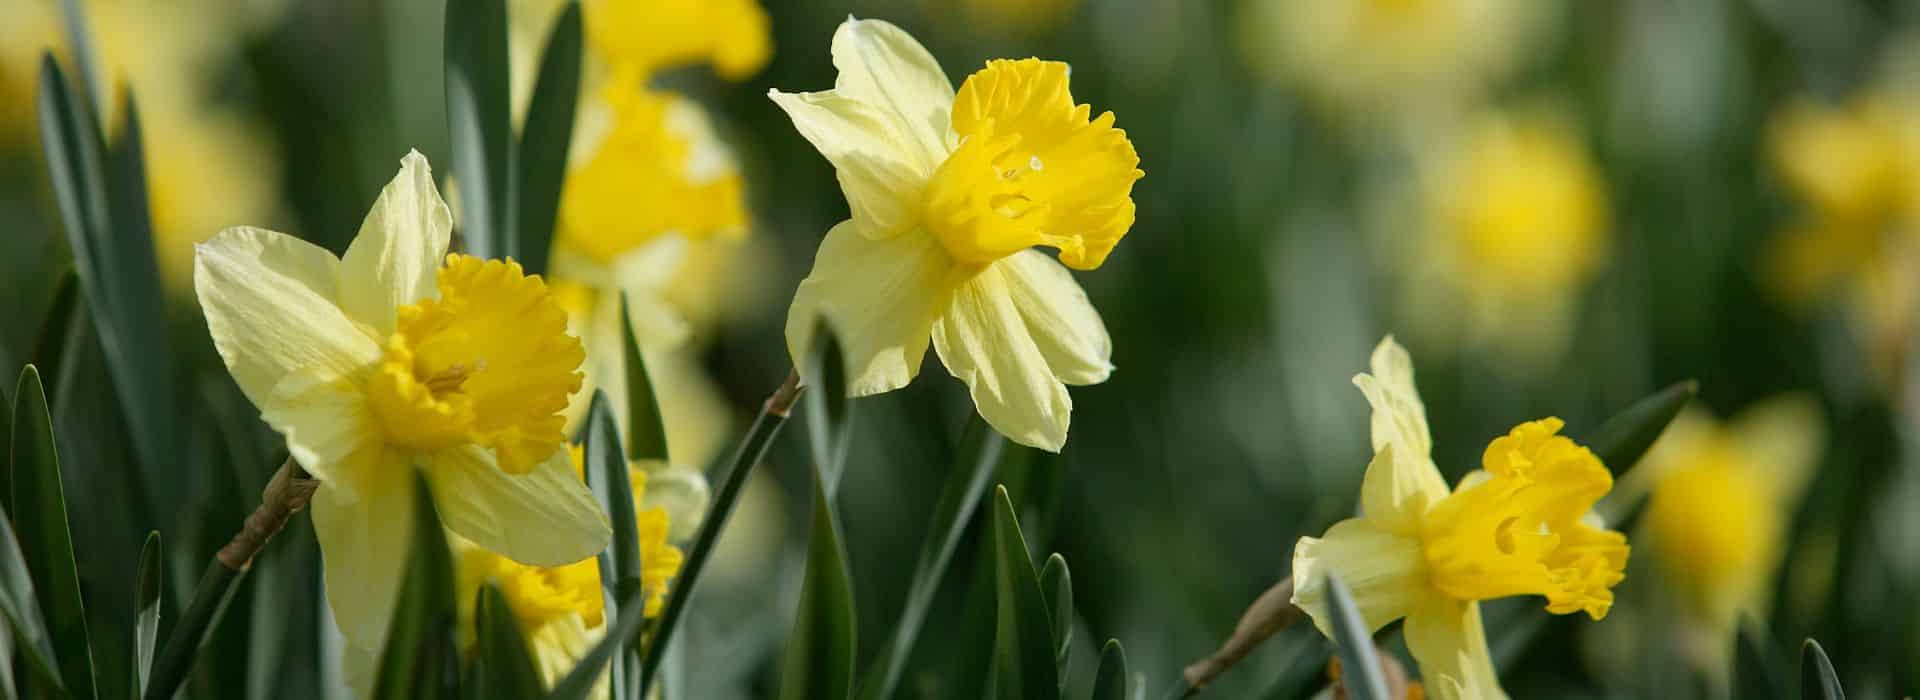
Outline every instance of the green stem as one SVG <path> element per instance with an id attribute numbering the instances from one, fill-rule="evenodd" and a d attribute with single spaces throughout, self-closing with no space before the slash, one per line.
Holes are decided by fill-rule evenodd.
<path id="1" fill-rule="evenodd" d="M 760 462 L 787 419 L 799 392 L 797 373 L 790 373 L 785 381 L 764 404 L 763 408 L 737 449 L 713 506 L 698 534 L 684 566 L 674 583 L 669 597 L 652 637 L 646 645 L 638 691 L 638 697 L 645 697 L 681 618 L 689 605 L 698 580 L 754 466 Z"/>

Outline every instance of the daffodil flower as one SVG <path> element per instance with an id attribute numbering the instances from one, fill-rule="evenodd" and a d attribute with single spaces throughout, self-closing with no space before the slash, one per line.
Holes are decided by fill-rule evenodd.
<path id="1" fill-rule="evenodd" d="M 1591 451 L 1557 434 L 1563 422 L 1552 417 L 1520 424 L 1488 445 L 1482 460 L 1484 470 L 1469 475 L 1451 492 L 1430 456 L 1431 442 L 1424 407 L 1416 391 L 1410 357 L 1391 337 L 1382 341 L 1371 356 L 1372 373 L 1353 378 L 1372 406 L 1372 443 L 1376 452 L 1364 476 L 1361 497 L 1363 516 L 1338 522 L 1319 538 L 1301 538 L 1293 553 L 1294 603 L 1309 613 L 1324 634 L 1332 635 L 1327 593 L 1328 574 L 1336 574 L 1351 588 L 1362 617 L 1372 631 L 1404 617 L 1406 643 L 1422 670 L 1427 691 L 1441 698 L 1504 698 L 1490 657 L 1478 601 L 1518 595 L 1544 595 L 1548 610 L 1559 615 L 1583 611 L 1596 620 L 1605 617 L 1614 601 L 1611 588 L 1622 580 L 1629 549 L 1624 535 L 1595 525 L 1588 511 L 1612 486 L 1612 476 Z"/>
<path id="2" fill-rule="evenodd" d="M 383 639 L 408 553 L 415 467 L 428 476 L 446 528 L 479 546 L 532 566 L 560 566 L 595 555 L 611 535 L 606 517 L 572 468 L 563 446 L 561 409 L 580 384 L 581 345 L 566 332 L 566 318 L 539 277 L 525 276 L 517 264 L 447 254 L 452 216 L 437 192 L 425 157 L 410 152 L 371 210 L 343 259 L 293 236 L 249 227 L 228 228 L 197 249 L 195 283 L 215 347 L 239 386 L 299 462 L 322 483 L 310 506 L 324 562 L 327 597 L 348 644 L 349 681 L 364 686 Z"/>
<path id="3" fill-rule="evenodd" d="M 770 92 L 801 133 L 834 165 L 853 217 L 831 228 L 791 306 L 785 333 L 796 359 L 808 350 L 814 326 L 822 317 L 834 326 L 844 346 L 851 395 L 869 395 L 901 388 L 916 376 L 930 340 L 949 372 L 967 384 L 981 416 L 1001 433 L 1023 444 L 1058 452 L 1066 439 L 1072 403 L 1065 386 L 1101 383 L 1111 374 L 1111 342 L 1101 319 L 1064 266 L 1090 271 L 1100 266 L 1134 222 L 1133 183 L 1142 175 L 1134 149 L 1109 112 L 1093 118 L 1089 106 L 1073 104 L 1065 63 L 1033 59 L 992 61 L 966 79 L 957 93 L 932 56 L 907 33 L 886 22 L 848 20 L 834 34 L 831 56 L 839 74 L 833 90 L 809 93 Z M 1059 262 L 1034 247 L 1057 248 Z"/>
<path id="4" fill-rule="evenodd" d="M 561 566 L 547 567 L 522 564 L 486 549 L 455 540 L 459 559 L 458 600 L 473 601 L 482 583 L 490 581 L 499 587 L 515 615 L 545 686 L 551 687 L 577 664 L 606 633 L 604 595 L 597 559 L 588 559 Z M 659 615 L 670 580 L 678 574 L 683 562 L 682 551 L 668 543 L 672 519 L 665 508 L 642 508 L 635 516 L 641 554 L 641 585 L 648 594 L 642 612 L 647 618 Z M 648 473 L 635 463 L 627 465 L 635 501 L 644 500 L 649 488 Z M 583 450 L 578 445 L 569 451 L 576 475 L 583 471 Z M 591 697 L 602 699 L 609 697 L 604 674 Z"/>

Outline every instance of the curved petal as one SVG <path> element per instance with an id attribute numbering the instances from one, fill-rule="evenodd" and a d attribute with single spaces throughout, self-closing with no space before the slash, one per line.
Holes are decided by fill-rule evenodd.
<path id="1" fill-rule="evenodd" d="M 323 481 L 310 504 L 316 537 L 321 547 L 327 598 L 335 619 L 348 645 L 346 652 L 348 666 L 357 670 L 348 676 L 366 675 L 366 685 L 371 685 L 371 667 L 353 661 L 375 658 L 382 648 L 411 545 L 414 500 L 412 475 L 407 465 L 395 463 L 367 470 L 353 494 L 344 493 L 333 482 Z"/>
<path id="2" fill-rule="evenodd" d="M 918 218 L 922 191 L 939 161 L 908 141 L 895 124 L 870 104 L 834 92 L 788 93 L 769 91 L 769 97 L 789 115 L 797 130 L 832 164 L 855 221 L 867 237 L 882 238 L 900 234 Z"/>
<path id="3" fill-rule="evenodd" d="M 811 273 L 798 286 L 784 332 L 796 366 L 803 366 L 816 322 L 823 318 L 833 326 L 841 342 L 849 374 L 848 394 L 861 397 L 905 387 L 919 371 L 936 318 L 947 308 L 953 287 L 953 264 L 931 235 L 917 231 L 890 239 L 874 240 L 862 237 L 850 220 L 830 229 L 819 250 Z"/>
<path id="4" fill-rule="evenodd" d="M 1376 457 L 1369 466 L 1363 487 L 1364 506 L 1369 516 L 1384 527 L 1402 532 L 1407 531 L 1428 508 L 1445 498 L 1448 492 L 1444 479 L 1431 459 L 1431 440 L 1424 408 L 1414 383 L 1413 368 L 1409 355 L 1390 335 L 1379 343 L 1371 357 L 1371 374 L 1357 374 L 1352 381 L 1363 393 L 1372 407 L 1371 438 Z"/>
<path id="5" fill-rule="evenodd" d="M 917 146 L 928 164 L 937 165 L 949 151 L 950 116 L 955 94 L 954 87 L 935 59 L 916 39 L 893 24 L 877 20 L 857 20 L 850 18 L 834 32 L 831 54 L 838 73 L 834 91 L 841 96 L 871 105 L 899 128 L 904 142 Z"/>
<path id="6" fill-rule="evenodd" d="M 372 326 L 382 338 L 393 332 L 397 308 L 434 295 L 436 275 L 448 248 L 452 223 L 450 210 L 437 191 L 428 162 L 419 152 L 411 151 L 401 162 L 401 170 L 380 193 L 340 265 L 340 303 L 353 317 Z"/>
<path id="7" fill-rule="evenodd" d="M 1442 700 L 1503 700 L 1509 696 L 1501 689 L 1489 652 L 1478 603 L 1458 601 L 1436 595 L 1428 599 L 1409 615 L 1405 627 L 1405 639 L 1409 649 L 1420 667 L 1425 687 Z"/>
<path id="8" fill-rule="evenodd" d="M 282 402 L 271 410 L 262 409 L 262 420 L 285 438 L 290 455 L 318 479 L 331 481 L 349 495 L 356 490 L 355 481 L 364 470 L 357 466 L 377 458 L 384 447 L 384 434 L 359 388 L 340 383 L 308 382 L 302 387 L 299 378 L 291 377 L 275 388 Z"/>
<path id="9" fill-rule="evenodd" d="M 1065 385 L 1054 374 L 1014 300 L 1000 265 L 990 265 L 959 287 L 945 313 L 932 329 L 934 347 L 950 372 L 966 384 L 980 415 L 1000 433 L 1022 444 L 1058 453 L 1067 438 L 1072 402 Z"/>
<path id="10" fill-rule="evenodd" d="M 1039 250 L 1029 249 L 1014 254 L 995 264 L 1003 272 L 1014 300 L 1038 348 L 1056 377 L 1070 385 L 1096 384 L 1106 380 L 1114 369 L 1111 360 L 1112 342 L 1100 316 L 1065 266 Z"/>
<path id="11" fill-rule="evenodd" d="M 442 520 L 448 529 L 482 547 L 531 566 L 560 566 L 593 556 L 605 547 L 612 532 L 607 518 L 581 478 L 575 474 L 566 450 L 560 450 L 525 475 L 510 475 L 501 470 L 490 451 L 470 446 L 435 452 L 425 456 Z"/>
<path id="12" fill-rule="evenodd" d="M 1424 560 L 1419 540 L 1387 531 L 1361 517 L 1338 522 L 1320 538 L 1302 537 L 1295 546 L 1292 566 L 1295 589 L 1292 602 L 1312 616 L 1316 625 L 1329 639 L 1333 638 L 1327 593 L 1328 573 L 1337 574 L 1353 594 L 1362 616 L 1372 632 L 1408 614 L 1428 595 Z"/>

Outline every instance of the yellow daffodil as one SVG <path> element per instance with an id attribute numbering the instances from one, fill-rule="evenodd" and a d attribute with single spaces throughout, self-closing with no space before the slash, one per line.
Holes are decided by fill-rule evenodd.
<path id="1" fill-rule="evenodd" d="M 801 132 L 835 167 L 853 217 L 830 229 L 790 308 L 785 336 L 795 358 L 807 352 L 815 324 L 823 317 L 839 332 L 849 370 L 849 393 L 862 396 L 899 389 L 916 375 L 930 340 L 949 372 L 966 383 L 983 419 L 1019 443 L 1058 452 L 1066 439 L 1072 403 L 1065 386 L 1103 382 L 1110 374 L 1110 340 L 1102 321 L 1064 266 L 1090 271 L 1100 266 L 1134 221 L 1133 182 L 1141 176 L 1133 146 L 1108 112 L 1093 119 L 1090 107 L 1072 102 L 1067 64 L 1036 59 L 990 61 L 955 90 L 932 56 L 907 33 L 886 22 L 849 20 L 833 36 L 832 57 L 839 74 L 833 90 L 809 93 L 770 92 Z M 1058 262 L 1035 246 L 1056 248 Z"/>
<path id="2" fill-rule="evenodd" d="M 1611 237 L 1605 186 L 1583 143 L 1565 123 L 1547 116 L 1520 117 L 1486 116 L 1456 143 L 1438 146 L 1427 156 L 1419 175 L 1416 225 L 1424 232 L 1412 246 L 1388 244 L 1402 253 L 1398 262 L 1406 272 L 1407 317 L 1436 344 L 1499 348 L 1538 367 L 1560 355 L 1570 335 L 1578 297 L 1605 260 Z"/>
<path id="3" fill-rule="evenodd" d="M 772 57 L 770 20 L 757 0 L 654 0 L 634 3 L 626 0 L 587 0 L 583 5 L 589 45 L 609 63 L 649 73 L 693 63 L 710 62 L 721 76 L 737 80 L 758 71 Z"/>
<path id="4" fill-rule="evenodd" d="M 1782 300 L 1805 307 L 1819 300 L 1837 300 L 1846 309 L 1882 376 L 1890 378 L 1905 361 L 1920 314 L 1920 133 L 1912 126 L 1920 116 L 1920 95 L 1891 92 L 1865 95 L 1846 106 L 1826 106 L 1807 101 L 1794 102 L 1776 116 L 1770 130 L 1769 149 L 1775 172 L 1802 209 L 1797 219 L 1776 240 L 1766 260 L 1765 280 Z"/>
<path id="5" fill-rule="evenodd" d="M 487 549 L 456 540 L 459 560 L 459 601 L 473 601 L 482 583 L 490 580 L 500 588 L 518 620 L 544 684 L 549 687 L 565 676 L 606 633 L 602 584 L 597 559 L 587 559 L 562 566 L 544 567 L 517 562 Z M 670 580 L 680 572 L 684 554 L 668 542 L 672 522 L 665 508 L 642 508 L 636 515 L 641 557 L 641 585 L 648 594 L 643 612 L 648 618 L 659 615 Z M 629 476 L 636 503 L 644 500 L 649 488 L 648 474 L 641 467 L 629 464 Z M 569 451 L 576 475 L 583 470 L 583 452 L 577 445 Z M 603 678 L 591 697 L 607 698 L 607 689 Z M 462 615 L 472 615 L 470 607 Z"/>
<path id="6" fill-rule="evenodd" d="M 1770 603 L 1774 575 L 1780 564 L 1790 518 L 1812 474 L 1824 436 L 1818 406 L 1808 397 L 1782 397 L 1756 404 L 1723 425 L 1703 411 L 1684 413 L 1662 436 L 1633 478 L 1651 480 L 1652 492 L 1645 516 L 1644 535 L 1664 573 L 1668 574 L 1695 624 L 1685 626 L 1704 638 L 1696 646 L 1721 662 L 1742 614 L 1764 619 Z"/>
<path id="7" fill-rule="evenodd" d="M 1241 49 L 1253 71 L 1275 81 L 1293 85 L 1325 107 L 1360 116 L 1418 115 L 1423 119 L 1474 101 L 1501 79 L 1517 71 L 1542 46 L 1548 44 L 1563 4 L 1557 0 L 1320 0 L 1308 1 L 1244 0 L 1239 28 Z"/>
<path id="8" fill-rule="evenodd" d="M 328 599 L 347 642 L 349 680 L 363 686 L 385 633 L 411 543 L 404 525 L 411 516 L 415 467 L 429 478 L 445 527 L 479 546 L 532 566 L 561 566 L 592 556 L 604 547 L 611 531 L 593 496 L 576 476 L 564 448 L 560 413 L 580 383 L 581 343 L 566 333 L 566 318 L 539 277 L 524 275 L 517 264 L 447 253 L 452 216 L 436 190 L 426 158 L 412 152 L 375 203 L 343 259 L 290 235 L 248 227 L 227 229 L 197 248 L 195 284 L 215 346 L 236 382 L 300 463 L 322 482 L 310 506 L 322 550 Z"/>
<path id="9" fill-rule="evenodd" d="M 1596 620 L 1605 617 L 1613 601 L 1612 587 L 1622 580 L 1629 549 L 1624 535 L 1594 525 L 1588 511 L 1612 486 L 1612 476 L 1591 451 L 1557 434 L 1563 423 L 1551 417 L 1520 424 L 1487 445 L 1481 467 L 1450 492 L 1432 458 L 1426 412 L 1415 387 L 1412 362 L 1405 350 L 1388 337 L 1373 351 L 1370 373 L 1353 378 L 1372 407 L 1372 442 L 1375 453 L 1362 482 L 1362 516 L 1336 523 L 1321 538 L 1303 537 L 1293 551 L 1294 603 L 1309 613 L 1324 634 L 1332 635 L 1327 596 L 1328 574 L 1338 575 L 1349 588 L 1370 631 L 1404 617 L 1406 643 L 1422 670 L 1426 691 L 1440 698 L 1504 698 L 1488 651 L 1478 601 L 1519 595 L 1544 595 L 1550 613 L 1585 612 Z"/>

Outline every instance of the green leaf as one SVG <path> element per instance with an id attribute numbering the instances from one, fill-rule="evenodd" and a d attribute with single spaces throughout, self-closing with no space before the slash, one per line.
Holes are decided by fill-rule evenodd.
<path id="1" fill-rule="evenodd" d="M 861 696 L 862 700 L 888 700 L 892 697 L 919 636 L 920 630 L 970 521 L 985 495 L 1006 444 L 1005 440 L 976 414 L 970 414 L 955 465 L 950 469 L 931 517 L 927 538 L 924 542 L 909 585 L 906 601 L 887 646 L 862 677 Z"/>
<path id="2" fill-rule="evenodd" d="M 1734 696 L 1743 700 L 1767 700 L 1780 698 L 1782 685 L 1775 670 L 1764 640 L 1756 634 L 1755 627 L 1750 619 L 1744 619 L 1740 622 L 1735 642 L 1736 650 L 1733 684 L 1736 691 Z"/>
<path id="3" fill-rule="evenodd" d="M 641 615 L 625 615 L 611 623 L 607 635 L 576 663 L 573 669 L 556 683 L 551 693 L 547 696 L 549 700 L 586 700 L 610 660 L 623 648 L 636 643 L 644 625 L 645 618 Z M 643 610 L 646 592 L 635 588 L 621 598 L 618 607 L 622 609 Z"/>
<path id="4" fill-rule="evenodd" d="M 1126 694 L 1128 670 L 1125 652 L 1120 642 L 1116 639 L 1109 639 L 1103 647 L 1090 700 L 1130 700 Z"/>
<path id="5" fill-rule="evenodd" d="M 1809 638 L 1803 643 L 1801 670 L 1801 700 L 1812 700 L 1816 698 L 1827 700 L 1845 700 L 1845 693 L 1829 658 L 1817 641 Z"/>
<path id="6" fill-rule="evenodd" d="M 490 581 L 481 586 L 475 601 L 474 621 L 478 663 L 480 667 L 479 688 L 471 688 L 476 697 L 512 699 L 538 697 L 544 690 L 540 676 L 515 614 L 508 600 L 495 583 Z"/>
<path id="7" fill-rule="evenodd" d="M 38 371 L 31 364 L 23 370 L 16 389 L 12 417 L 13 508 L 25 569 L 31 575 L 66 688 L 77 698 L 94 698 L 96 691 L 90 639 L 72 543 L 53 426 Z"/>
<path id="8" fill-rule="evenodd" d="M 450 0 L 446 5 L 444 46 L 446 63 L 445 87 L 454 176 L 461 187 L 462 230 L 467 252 L 481 258 L 518 258 L 517 239 L 512 230 L 518 219 L 514 211 L 514 148 L 510 116 L 508 30 L 505 0 Z"/>
<path id="9" fill-rule="evenodd" d="M 547 269 L 568 160 L 582 68 L 582 24 L 580 3 L 576 0 L 568 2 L 548 37 L 523 128 L 518 155 L 518 189 L 519 235 L 518 258 L 528 274 L 544 274 Z"/>
<path id="10" fill-rule="evenodd" d="M 997 487 L 992 531 L 995 550 L 996 629 L 994 673 L 997 698 L 1057 698 L 1060 693 L 1050 615 L 1009 495 L 1004 487 Z"/>
<path id="11" fill-rule="evenodd" d="M 1634 403 L 1608 420 L 1585 442 L 1613 473 L 1616 479 L 1631 469 L 1650 448 L 1666 428 L 1697 393 L 1698 385 L 1696 381 L 1688 380 L 1667 387 Z"/>
<path id="12" fill-rule="evenodd" d="M 668 444 L 657 395 L 651 381 L 637 337 L 636 330 L 631 326 L 630 304 L 625 293 L 621 293 L 621 320 L 627 396 L 627 456 L 632 461 L 655 460 L 667 461 L 669 456 Z"/>
<path id="13" fill-rule="evenodd" d="M 133 697 L 138 697 L 146 688 L 157 644 L 160 618 L 164 560 L 159 532 L 151 530 L 143 547 L 136 573 L 136 619 L 133 647 L 134 655 L 133 662 L 134 682 L 131 686 Z"/>
<path id="14" fill-rule="evenodd" d="M 379 662 L 373 700 L 389 700 L 442 698 L 448 700 L 458 697 L 458 659 L 455 644 L 456 607 L 453 576 L 453 562 L 427 480 L 416 470 L 414 477 L 414 500 L 411 536 L 411 553 Z"/>
<path id="15" fill-rule="evenodd" d="M 1329 575 L 1328 584 L 1333 631 L 1343 669 L 1341 681 L 1346 691 L 1346 697 L 1356 700 L 1389 700 L 1388 687 L 1371 635 L 1349 590 L 1337 575 Z"/>
<path id="16" fill-rule="evenodd" d="M 42 317 L 41 323 L 29 362 L 42 369 L 44 375 L 57 378 L 61 377 L 60 370 L 67 358 L 68 350 L 67 343 L 72 336 L 71 325 L 82 316 L 76 314 L 75 306 L 78 302 L 78 277 L 70 268 L 62 273 L 54 296 Z M 0 488 L 6 488 L 4 477 L 0 477 Z"/>
<path id="17" fill-rule="evenodd" d="M 829 498 L 835 493 L 848 451 L 850 427 L 849 410 L 850 406 L 845 393 L 841 388 L 846 386 L 844 358 L 840 343 L 830 327 L 822 319 L 815 330 L 813 347 L 808 350 L 802 375 L 810 378 L 815 390 L 807 392 L 803 397 L 809 438 L 812 448 L 812 455 Z"/>
<path id="18" fill-rule="evenodd" d="M 590 488 L 609 517 L 613 531 L 608 547 L 598 555 L 602 586 L 607 606 L 605 614 L 610 621 L 633 611 L 617 607 L 621 591 L 641 587 L 642 552 L 637 531 L 637 511 L 626 459 L 622 455 L 615 415 L 604 392 L 596 390 L 590 404 L 583 447 L 585 477 Z M 622 649 L 611 678 L 612 690 L 623 691 L 638 670 L 637 649 Z M 615 692 L 614 697 L 625 697 L 625 692 Z"/>
<path id="19" fill-rule="evenodd" d="M 781 700 L 820 700 L 843 699 L 852 697 L 856 654 L 856 611 L 851 573 L 838 522 L 825 488 L 825 467 L 817 467 L 813 484 L 813 510 L 806 571 L 792 633 L 788 640 L 780 680 Z M 822 390 L 814 394 L 834 393 Z"/>
<path id="20" fill-rule="evenodd" d="M 169 700 L 192 669 L 196 656 L 211 636 L 211 632 L 227 605 L 238 591 L 246 572 L 229 568 L 215 557 L 203 573 L 187 610 L 176 624 L 154 662 L 143 697 L 149 700 Z"/>
<path id="21" fill-rule="evenodd" d="M 97 53 L 94 51 L 81 0 L 62 0 L 62 16 L 64 33 L 80 69 L 81 82 L 85 89 L 89 102 L 104 95 Z"/>
<path id="22" fill-rule="evenodd" d="M 65 690 L 48 630 L 36 599 L 33 581 L 11 524 L 11 518 L 0 512 L 0 615 L 4 615 L 9 630 L 37 683 L 45 683 L 47 691 L 63 695 Z M 0 666 L 11 667 L 11 663 L 0 661 Z M 11 659 L 10 655 L 0 659 Z"/>
<path id="23" fill-rule="evenodd" d="M 1039 580 L 1053 623 L 1053 637 L 1055 644 L 1056 665 L 1061 677 L 1065 676 L 1071 648 L 1074 614 L 1071 576 L 1066 561 L 1062 555 L 1054 553 L 1047 560 L 1041 570 Z"/>
<path id="24" fill-rule="evenodd" d="M 78 273 L 91 298 L 101 300 L 112 298 L 103 292 L 108 281 L 114 278 L 97 254 L 104 246 L 102 242 L 109 227 L 105 179 L 101 169 L 103 147 L 97 126 L 79 96 L 75 95 L 51 51 L 42 57 L 37 100 L 42 145 L 50 179 Z"/>

